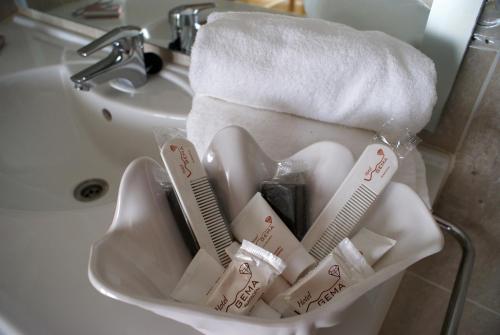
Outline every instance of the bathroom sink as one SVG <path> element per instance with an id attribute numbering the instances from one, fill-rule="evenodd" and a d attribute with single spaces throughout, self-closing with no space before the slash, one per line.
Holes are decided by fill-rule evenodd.
<path id="1" fill-rule="evenodd" d="M 159 158 L 152 132 L 152 127 L 183 127 L 190 108 L 191 98 L 186 76 L 167 70 L 149 80 L 146 85 L 135 91 L 124 92 L 106 83 L 89 92 L 83 92 L 73 89 L 69 76 L 89 63 L 73 63 L 38 67 L 0 77 L 0 100 L 2 104 L 0 121 L 0 208 L 39 210 L 56 210 L 78 208 L 115 201 L 119 179 L 127 164 L 136 157 L 144 155 Z M 77 185 L 85 180 L 94 180 L 87 188 L 76 192 L 95 192 L 82 200 L 88 200 L 95 195 L 96 201 L 76 201 L 74 192 Z"/>
<path id="2" fill-rule="evenodd" d="M 91 243 L 106 231 L 113 217 L 119 180 L 125 167 L 135 158 L 146 155 L 161 160 L 150 127 L 183 126 L 191 105 L 186 69 L 168 66 L 140 90 L 127 93 L 104 84 L 88 92 L 81 92 L 74 89 L 69 78 L 73 71 L 88 65 L 75 52 L 90 39 L 19 16 L 0 22 L 0 31 L 6 42 L 0 53 L 0 239 L 0 334 L 141 334 L 147 329 L 148 334 L 198 334 L 193 329 L 103 297 L 92 288 L 87 277 L 88 257 Z M 77 184 L 90 179 L 76 194 L 92 201 L 83 202 L 75 199 L 74 192 Z"/>

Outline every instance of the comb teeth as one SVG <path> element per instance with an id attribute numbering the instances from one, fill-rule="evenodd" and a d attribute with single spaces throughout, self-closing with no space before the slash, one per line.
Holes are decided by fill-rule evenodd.
<path id="1" fill-rule="evenodd" d="M 359 222 L 374 201 L 376 200 L 377 194 L 363 184 L 361 184 L 352 195 L 335 217 L 321 236 L 313 246 L 309 252 L 315 259 L 319 261 L 329 254 L 344 238 L 348 237 L 353 229 Z"/>
<path id="2" fill-rule="evenodd" d="M 195 180 L 191 181 L 191 187 L 205 224 L 216 250 L 219 259 L 222 265 L 225 267 L 230 263 L 230 259 L 225 250 L 232 242 L 231 234 L 219 207 L 218 202 L 214 193 L 211 185 L 206 177 L 202 177 Z"/>

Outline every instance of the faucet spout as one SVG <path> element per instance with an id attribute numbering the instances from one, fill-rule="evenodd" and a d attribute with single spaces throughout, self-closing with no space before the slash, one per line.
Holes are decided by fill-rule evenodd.
<path id="1" fill-rule="evenodd" d="M 137 88 L 145 84 L 147 78 L 143 48 L 143 37 L 138 27 L 120 27 L 111 31 L 92 43 L 82 48 L 78 52 L 84 57 L 88 56 L 90 52 L 82 52 L 92 46 L 99 45 L 100 49 L 112 43 L 112 50 L 108 56 L 96 63 L 77 73 L 71 77 L 76 89 L 87 91 L 95 86 L 114 79 L 119 79 L 127 81 L 132 87 Z M 124 35 L 124 30 L 129 33 Z M 115 35 L 118 39 L 112 39 Z M 98 49 L 92 49 L 92 53 Z"/>

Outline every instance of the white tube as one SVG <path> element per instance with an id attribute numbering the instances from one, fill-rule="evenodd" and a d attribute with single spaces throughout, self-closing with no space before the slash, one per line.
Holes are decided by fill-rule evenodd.
<path id="1" fill-rule="evenodd" d="M 224 272 L 224 268 L 203 249 L 200 249 L 186 269 L 183 275 L 171 294 L 172 298 L 180 302 L 190 303 L 200 305 L 205 305 L 208 295 L 213 287 Z M 248 315 L 262 318 L 279 319 L 281 314 L 259 299 Z"/>
<path id="2" fill-rule="evenodd" d="M 284 292 L 292 286 L 281 276 L 277 276 L 270 284 L 266 289 L 261 297 L 262 303 L 266 303 L 266 305 L 276 313 L 279 313 L 280 315 L 287 316 L 295 315 L 288 304 L 284 299 Z M 240 245 L 238 242 L 234 242 L 229 246 L 225 250 L 229 257 L 233 260 L 235 255 L 240 247 Z M 257 308 L 257 303 L 252 310 L 249 315 L 261 317 L 261 314 L 265 314 L 265 309 L 262 307 Z M 271 312 L 268 318 L 276 318 L 274 314 Z"/>
<path id="3" fill-rule="evenodd" d="M 282 275 L 288 282 L 293 283 L 306 271 L 315 265 L 315 260 L 305 249 L 290 231 L 258 191 L 254 196 L 233 221 L 231 224 L 233 235 L 240 241 L 246 239 L 270 252 L 284 260 L 287 266 Z"/>
<path id="4" fill-rule="evenodd" d="M 206 305 L 213 308 L 218 311 L 240 314 L 248 314 L 259 299 L 272 280 L 282 272 L 285 267 L 285 263 L 280 258 L 248 241 L 244 240 L 240 248 L 222 276 L 211 290 Z"/>
<path id="5" fill-rule="evenodd" d="M 345 289 L 369 276 L 374 273 L 373 269 L 370 267 L 364 258 L 352 243 L 346 238 L 340 242 L 336 248 L 319 263 L 317 267 L 302 278 L 298 282 L 285 292 L 285 299 L 297 314 L 302 314 L 320 307 L 334 300 L 336 295 Z"/>

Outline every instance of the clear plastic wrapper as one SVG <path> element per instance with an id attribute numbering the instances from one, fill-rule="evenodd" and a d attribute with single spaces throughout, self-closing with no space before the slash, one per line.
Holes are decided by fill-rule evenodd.
<path id="1" fill-rule="evenodd" d="M 276 172 L 272 179 L 261 182 L 260 188 L 262 195 L 280 217 L 293 234 L 300 240 L 301 240 L 307 230 L 307 198 L 305 174 L 307 167 L 304 161 L 289 159 L 278 162 Z"/>
<path id="2" fill-rule="evenodd" d="M 197 223 L 197 220 L 189 220 L 190 216 L 186 212 L 187 208 L 191 208 L 189 204 L 184 203 L 184 207 L 181 203 L 182 196 L 177 192 L 173 182 L 171 181 L 172 176 L 167 174 L 166 181 L 162 183 L 169 205 L 182 237 L 192 256 L 202 247 L 206 248 L 210 253 L 211 249 L 207 246 L 211 243 L 207 242 L 206 236 L 196 236 L 196 231 L 193 230 L 193 223 Z M 188 140 L 186 138 L 186 133 L 185 129 L 166 127 L 155 127 L 153 131 L 156 142 L 161 153 L 165 152 L 170 152 L 168 149 L 176 148 L 178 146 L 171 143 L 180 139 Z M 211 182 L 208 179 L 207 182 L 212 190 L 216 192 Z M 167 143 L 170 147 L 165 150 Z M 183 146 L 179 146 L 179 153 L 182 147 Z M 221 217 L 225 218 L 223 214 L 221 212 Z M 200 242 L 201 239 L 206 242 Z M 164 162 L 166 162 L 164 157 Z"/>
<path id="3" fill-rule="evenodd" d="M 166 197 L 173 215 L 183 239 L 191 255 L 194 257 L 200 248 L 196 240 L 193 236 L 186 217 L 183 212 L 174 188 L 167 173 L 165 173 L 160 182 L 165 192 Z M 174 138 L 178 137 L 185 138 L 186 134 L 185 130 L 178 128 L 153 128 L 153 133 L 160 152 L 165 143 Z"/>
<path id="4" fill-rule="evenodd" d="M 403 128 L 397 125 L 394 119 L 392 118 L 383 124 L 380 130 L 376 134 L 374 138 L 374 142 L 379 142 L 390 146 L 395 153 L 399 159 L 403 159 L 412 151 L 416 148 L 421 141 L 421 139 L 414 134 L 407 128 Z"/>
<path id="5" fill-rule="evenodd" d="M 187 134 L 185 129 L 169 127 L 155 127 L 154 129 L 153 127 L 153 132 L 155 139 L 156 142 L 160 150 L 161 150 L 164 144 L 169 141 L 175 138 L 187 138 Z"/>

